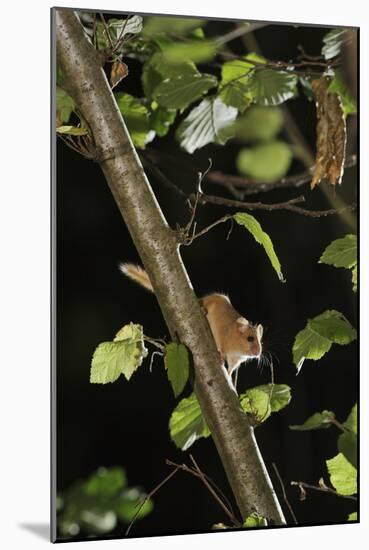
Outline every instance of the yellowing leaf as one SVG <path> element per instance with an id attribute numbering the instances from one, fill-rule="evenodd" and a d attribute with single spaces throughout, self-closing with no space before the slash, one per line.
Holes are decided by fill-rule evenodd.
<path id="1" fill-rule="evenodd" d="M 357 491 L 357 470 L 345 457 L 342 453 L 340 453 L 331 459 L 326 461 L 327 468 L 330 475 L 330 481 L 337 492 L 343 495 L 354 495 Z"/>

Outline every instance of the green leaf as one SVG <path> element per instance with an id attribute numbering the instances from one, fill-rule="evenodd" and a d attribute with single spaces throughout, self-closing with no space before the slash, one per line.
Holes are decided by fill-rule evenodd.
<path id="1" fill-rule="evenodd" d="M 353 512 L 350 514 L 349 515 L 347 519 L 349 521 L 357 521 L 357 512 Z"/>
<path id="2" fill-rule="evenodd" d="M 126 36 L 140 33 L 142 30 L 142 17 L 138 15 L 135 15 L 126 19 L 118 19 L 112 18 L 107 21 L 107 27 L 111 41 L 114 44 L 120 39 L 124 38 Z M 111 47 L 110 41 L 104 24 L 100 21 L 97 21 L 96 30 L 97 46 L 100 51 Z M 120 54 L 124 47 L 123 43 L 117 51 Z"/>
<path id="3" fill-rule="evenodd" d="M 297 84 L 298 80 L 297 76 L 290 71 L 278 71 L 268 68 L 259 68 L 254 71 L 250 85 L 250 89 L 256 101 L 259 105 L 272 106 L 278 105 L 296 96 L 297 94 Z"/>
<path id="4" fill-rule="evenodd" d="M 349 432 L 345 432 L 340 435 L 338 439 L 338 449 L 352 465 L 356 468 L 357 466 L 357 435 L 351 431 Z"/>
<path id="5" fill-rule="evenodd" d="M 115 381 L 122 373 L 128 381 L 134 372 L 142 363 L 144 357 L 146 357 L 148 352 L 144 345 L 142 327 L 141 325 L 131 323 L 121 329 L 116 336 L 114 342 L 105 342 L 99 345 L 94 352 L 91 365 L 90 382 L 104 384 Z"/>
<path id="6" fill-rule="evenodd" d="M 348 417 L 344 423 L 343 424 L 347 429 L 352 431 L 353 433 L 357 434 L 357 404 L 355 404 L 352 409 Z"/>
<path id="7" fill-rule="evenodd" d="M 345 457 L 342 453 L 340 453 L 331 459 L 326 461 L 327 468 L 330 475 L 330 481 L 337 492 L 343 495 L 354 495 L 357 491 L 357 470 Z"/>
<path id="8" fill-rule="evenodd" d="M 110 510 L 89 509 L 87 510 L 82 510 L 80 516 L 79 521 L 83 529 L 90 533 L 97 534 L 102 534 L 107 533 L 111 531 L 116 527 L 117 521 L 116 514 Z"/>
<path id="9" fill-rule="evenodd" d="M 183 390 L 187 382 L 189 375 L 189 362 L 188 351 L 185 345 L 173 343 L 166 345 L 166 347 L 164 360 L 167 371 L 168 378 L 172 386 L 175 397 L 177 397 Z"/>
<path id="10" fill-rule="evenodd" d="M 100 496 L 108 498 L 111 498 L 127 485 L 127 480 L 125 472 L 122 468 L 118 467 L 107 468 L 101 467 L 85 482 L 85 491 L 88 496 Z"/>
<path id="11" fill-rule="evenodd" d="M 246 518 L 243 524 L 243 527 L 246 528 L 263 527 L 268 525 L 267 521 L 266 519 L 255 512 L 254 512 Z"/>
<path id="12" fill-rule="evenodd" d="M 287 173 L 291 164 L 293 156 L 291 147 L 286 143 L 280 140 L 275 140 L 264 144 L 260 144 L 250 148 L 241 149 L 238 154 L 236 161 L 238 171 L 243 175 L 248 176 L 257 181 L 271 183 L 284 177 Z"/>
<path id="13" fill-rule="evenodd" d="M 357 266 L 355 266 L 352 271 L 352 277 L 353 291 L 356 292 L 357 292 Z"/>
<path id="14" fill-rule="evenodd" d="M 325 411 L 315 413 L 310 417 L 301 425 L 293 425 L 289 426 L 290 429 L 299 431 L 312 430 L 326 428 L 330 427 L 332 423 L 332 420 L 335 420 L 335 415 L 332 411 L 323 410 Z"/>
<path id="15" fill-rule="evenodd" d="M 203 95 L 211 88 L 217 85 L 217 80 L 214 76 L 206 74 L 188 74 L 165 80 L 154 89 L 153 98 L 161 105 L 168 108 L 184 110 L 189 105 L 198 99 Z"/>
<path id="16" fill-rule="evenodd" d="M 207 21 L 203 19 L 189 18 L 184 18 L 155 16 L 146 18 L 144 26 L 143 33 L 145 36 L 150 37 L 160 34 L 169 34 L 183 36 L 196 29 L 203 26 Z"/>
<path id="17" fill-rule="evenodd" d="M 305 359 L 310 359 L 317 360 L 324 356 L 330 349 L 333 343 L 342 345 L 347 344 L 356 339 L 356 331 L 342 314 L 334 310 L 327 310 L 327 311 L 311 320 L 309 320 L 305 328 L 297 334 L 293 346 L 293 361 L 299 373 Z"/>
<path id="18" fill-rule="evenodd" d="M 56 132 L 60 134 L 67 135 L 79 136 L 88 134 L 88 130 L 86 128 L 78 127 L 70 125 L 65 125 L 67 126 L 60 126 L 56 128 Z"/>
<path id="19" fill-rule="evenodd" d="M 291 388 L 284 384 L 267 384 L 251 388 L 239 396 L 241 405 L 244 411 L 251 414 L 260 422 L 265 420 L 269 417 L 271 413 L 276 412 L 287 406 L 291 399 Z"/>
<path id="20" fill-rule="evenodd" d="M 145 498 L 146 494 L 140 488 L 132 487 L 125 490 L 114 504 L 114 510 L 120 520 L 126 523 L 130 523 L 135 518 L 140 519 L 148 515 L 153 510 L 153 502 L 151 499 L 147 499 L 137 515 L 138 508 Z"/>
<path id="21" fill-rule="evenodd" d="M 176 137 L 180 144 L 188 153 L 192 153 L 196 150 L 210 143 L 214 142 L 220 144 L 224 144 L 230 136 L 225 134 L 225 129 L 233 123 L 237 116 L 237 110 L 233 107 L 228 107 L 218 98 L 206 98 L 196 107 L 192 110 L 179 126 L 176 133 Z"/>
<path id="22" fill-rule="evenodd" d="M 183 62 L 175 64 L 169 64 L 164 58 L 162 52 L 156 52 L 144 63 L 141 79 L 146 98 L 152 98 L 155 90 L 164 80 L 173 78 L 200 74 L 195 65 L 195 64 L 190 61 Z"/>
<path id="23" fill-rule="evenodd" d="M 242 117 L 238 118 L 234 125 L 236 137 L 245 141 L 270 141 L 279 133 L 283 126 L 283 116 L 280 109 L 277 107 L 267 107 L 254 105 L 256 106 L 249 107 Z"/>
<path id="24" fill-rule="evenodd" d="M 150 114 L 150 127 L 157 135 L 161 137 L 166 136 L 171 126 L 175 120 L 177 112 L 176 110 L 168 109 L 164 107 L 159 106 L 155 101 L 151 105 L 152 110 Z"/>
<path id="25" fill-rule="evenodd" d="M 320 258 L 319 263 L 323 263 L 337 267 L 352 268 L 357 265 L 357 236 L 353 234 L 349 234 L 344 237 L 333 241 L 329 244 Z"/>
<path id="26" fill-rule="evenodd" d="M 349 92 L 343 80 L 342 76 L 339 71 L 335 71 L 335 75 L 328 88 L 328 92 L 338 94 L 341 101 L 342 107 L 345 117 L 350 114 L 357 114 L 357 108 L 356 101 L 351 97 Z"/>
<path id="27" fill-rule="evenodd" d="M 75 110 L 75 103 L 71 96 L 70 96 L 61 88 L 57 87 L 56 94 L 56 109 L 60 120 L 65 123 L 69 121 L 71 113 Z"/>
<path id="28" fill-rule="evenodd" d="M 172 413 L 169 424 L 170 435 L 176 446 L 182 450 L 186 450 L 198 439 L 202 437 L 207 437 L 210 435 L 210 431 L 206 424 L 201 412 L 201 409 L 195 394 L 193 393 L 187 398 L 182 399 Z"/>
<path id="29" fill-rule="evenodd" d="M 187 61 L 189 60 L 196 63 L 202 63 L 210 60 L 215 56 L 217 48 L 216 42 L 211 40 L 191 40 L 193 41 L 179 42 L 175 42 L 167 46 L 163 52 L 164 59 L 169 63 L 177 63 Z"/>
<path id="30" fill-rule="evenodd" d="M 281 270 L 281 265 L 277 256 L 274 250 L 273 244 L 268 234 L 263 231 L 260 224 L 252 215 L 242 212 L 237 212 L 233 217 L 235 221 L 239 224 L 243 226 L 252 234 L 256 241 L 264 247 L 265 251 L 269 258 L 273 267 L 275 270 L 280 280 L 280 281 L 284 281 L 283 274 Z"/>
<path id="31" fill-rule="evenodd" d="M 232 106 L 242 112 L 253 102 L 253 96 L 248 87 L 250 76 L 255 66 L 245 60 L 242 59 L 225 62 L 222 66 L 222 78 L 219 91 L 219 96 L 225 105 Z"/>
<path id="32" fill-rule="evenodd" d="M 149 117 L 149 113 L 147 107 L 138 99 L 126 93 L 119 92 L 115 94 L 117 104 L 122 114 L 134 145 L 139 148 L 144 148 L 149 139 L 150 124 Z"/>
<path id="33" fill-rule="evenodd" d="M 324 36 L 323 41 L 324 45 L 322 49 L 322 54 L 325 58 L 327 60 L 331 59 L 335 57 L 340 53 L 343 42 L 344 43 L 346 36 L 346 29 L 333 29 Z"/>

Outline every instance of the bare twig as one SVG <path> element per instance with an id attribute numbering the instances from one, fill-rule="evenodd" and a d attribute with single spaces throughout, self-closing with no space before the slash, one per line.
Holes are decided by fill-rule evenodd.
<path id="1" fill-rule="evenodd" d="M 344 211 L 356 209 L 356 203 L 338 209 L 316 210 L 309 210 L 296 206 L 295 202 L 304 202 L 305 198 L 301 196 L 291 200 L 279 203 L 273 203 L 269 204 L 258 202 L 251 203 L 229 199 L 217 196 L 207 195 L 203 194 L 198 201 L 202 204 L 210 203 L 212 204 L 221 205 L 244 210 L 264 210 L 268 211 L 281 210 L 287 210 L 302 215 L 314 218 L 324 217 L 330 215 L 339 214 Z"/>
<path id="2" fill-rule="evenodd" d="M 134 523 L 135 522 L 140 511 L 144 505 L 157 491 L 175 475 L 179 469 L 179 467 L 177 467 L 167 476 L 149 493 L 146 496 L 142 501 L 138 507 L 137 511 L 136 511 L 132 520 L 126 530 L 125 535 L 128 535 Z"/>
<path id="3" fill-rule="evenodd" d="M 240 37 L 250 32 L 253 32 L 258 29 L 267 26 L 267 23 L 259 22 L 261 23 L 252 23 L 239 25 L 239 27 L 222 36 L 218 37 L 215 41 L 218 46 L 220 46 L 231 41 Z"/>
<path id="4" fill-rule="evenodd" d="M 231 511 L 225 504 L 208 481 L 205 475 L 203 474 L 191 455 L 189 456 L 195 465 L 195 468 L 192 468 L 184 464 L 177 464 L 167 459 L 166 462 L 169 465 L 175 467 L 193 475 L 201 480 L 205 485 L 209 491 L 227 515 L 231 520 L 236 527 L 241 527 L 241 524 Z"/>
<path id="5" fill-rule="evenodd" d="M 101 13 L 99 14 L 103 24 L 105 32 L 107 36 L 111 49 L 112 52 L 114 48 L 114 47 L 110 34 L 109 30 L 107 25 L 103 14 Z"/>
<path id="6" fill-rule="evenodd" d="M 238 199 L 242 200 L 245 196 L 282 188 L 286 188 L 293 187 L 297 188 L 311 181 L 313 171 L 314 167 L 312 166 L 311 168 L 295 175 L 285 177 L 278 181 L 270 183 L 266 182 L 258 182 L 245 177 L 231 174 L 226 174 L 220 171 L 211 171 L 206 175 L 206 180 L 212 183 L 221 185 L 225 187 Z M 356 155 L 352 155 L 346 159 L 345 168 L 348 168 L 356 165 L 357 159 Z"/>
<path id="7" fill-rule="evenodd" d="M 325 485 L 324 482 L 319 484 L 318 486 L 313 485 L 300 481 L 292 481 L 289 483 L 293 486 L 298 486 L 301 492 L 300 500 L 305 500 L 306 496 L 306 492 L 305 489 L 309 489 L 317 491 L 322 492 L 328 493 L 336 496 L 356 501 L 357 497 L 350 495 L 344 495 L 339 493 L 333 489 Z"/>
<path id="8" fill-rule="evenodd" d="M 293 509 L 287 497 L 287 496 L 284 484 L 276 465 L 273 461 L 272 465 L 273 467 L 279 482 L 282 490 L 283 498 L 288 508 L 293 520 L 294 524 L 298 525 L 298 522 L 293 510 Z"/>

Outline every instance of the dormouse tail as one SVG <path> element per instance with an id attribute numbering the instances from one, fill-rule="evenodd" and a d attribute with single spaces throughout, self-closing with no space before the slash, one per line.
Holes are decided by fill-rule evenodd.
<path id="1" fill-rule="evenodd" d="M 147 290 L 154 293 L 154 290 L 149 277 L 145 270 L 140 266 L 129 263 L 120 263 L 119 268 L 122 272 L 124 274 L 132 280 L 142 286 Z"/>

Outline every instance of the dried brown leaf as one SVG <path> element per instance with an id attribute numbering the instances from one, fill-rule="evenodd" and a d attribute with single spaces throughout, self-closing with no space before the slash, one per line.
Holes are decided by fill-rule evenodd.
<path id="1" fill-rule="evenodd" d="M 333 186 L 341 182 L 344 168 L 346 145 L 346 125 L 341 103 L 337 93 L 327 92 L 331 80 L 327 77 L 323 77 L 313 81 L 312 86 L 316 101 L 317 115 L 317 127 L 316 160 L 314 174 L 311 183 L 311 190 L 320 183 L 322 179 L 327 179 Z"/>
<path id="2" fill-rule="evenodd" d="M 126 64 L 119 59 L 116 59 L 112 65 L 111 71 L 110 78 L 111 87 L 113 88 L 124 78 L 128 75 L 128 68 Z"/>

